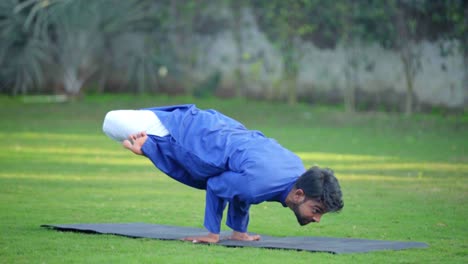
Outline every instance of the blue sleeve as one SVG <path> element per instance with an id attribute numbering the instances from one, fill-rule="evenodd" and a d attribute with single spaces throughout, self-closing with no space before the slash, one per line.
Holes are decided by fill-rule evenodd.
<path id="1" fill-rule="evenodd" d="M 218 176 L 210 178 L 207 183 L 206 196 L 205 221 L 205 226 L 211 233 L 219 233 L 221 220 L 226 203 L 229 202 L 227 225 L 237 232 L 246 232 L 249 220 L 250 196 L 250 190 L 247 177 L 245 174 L 228 171 Z"/>
<path id="2" fill-rule="evenodd" d="M 227 217 L 228 217 L 227 221 L 227 225 L 232 229 L 235 231 L 240 232 L 247 232 L 247 229 L 249 221 L 249 212 L 250 204 L 245 203 L 240 201 L 235 200 L 230 202 Z"/>
<path id="3" fill-rule="evenodd" d="M 227 201 L 215 195 L 211 188 L 206 188 L 206 201 L 205 212 L 204 225 L 207 230 L 212 233 L 216 234 L 220 234 L 220 225 L 222 218 L 223 214 Z"/>

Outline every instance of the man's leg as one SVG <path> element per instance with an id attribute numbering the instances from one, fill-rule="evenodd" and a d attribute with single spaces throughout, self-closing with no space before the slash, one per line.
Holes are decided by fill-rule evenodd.
<path id="1" fill-rule="evenodd" d="M 156 115 L 152 111 L 146 110 L 115 110 L 107 113 L 103 123 L 103 132 L 112 139 L 119 142 L 129 139 L 130 136 L 135 135 L 142 132 L 146 132 L 146 134 L 159 136 L 163 137 L 169 134 L 168 130 L 164 126 Z"/>
<path id="2" fill-rule="evenodd" d="M 163 137 L 169 134 L 168 130 L 164 126 L 156 115 L 152 111 L 146 110 L 115 110 L 107 113 L 103 123 L 103 130 L 105 134 L 115 141 L 121 142 L 123 146 L 138 155 L 142 155 L 141 149 L 147 138 L 147 134 Z"/>

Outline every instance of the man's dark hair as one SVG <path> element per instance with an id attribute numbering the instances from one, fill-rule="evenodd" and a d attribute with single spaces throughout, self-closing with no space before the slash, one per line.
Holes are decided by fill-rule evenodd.
<path id="1" fill-rule="evenodd" d="M 342 198 L 342 194 L 340 186 L 337 179 L 334 175 L 333 171 L 327 168 L 324 169 L 314 166 L 301 175 L 296 182 L 294 187 L 297 189 L 302 189 L 304 192 L 307 198 L 311 199 L 316 200 L 322 203 L 325 208 L 326 212 L 338 212 L 343 208 L 344 204 Z"/>

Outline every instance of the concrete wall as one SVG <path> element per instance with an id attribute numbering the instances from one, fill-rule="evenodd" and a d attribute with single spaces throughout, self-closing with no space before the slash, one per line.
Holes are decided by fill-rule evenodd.
<path id="1" fill-rule="evenodd" d="M 299 59 L 300 69 L 298 80 L 298 95 L 308 101 L 308 97 L 327 96 L 337 101 L 342 100 L 343 95 L 349 81 L 346 77 L 345 71 L 350 70 L 359 93 L 376 98 L 382 102 L 397 104 L 402 101 L 406 92 L 406 84 L 402 61 L 398 53 L 392 50 L 385 49 L 376 44 L 358 44 L 349 46 L 339 45 L 333 49 L 320 49 L 310 43 L 302 43 Z M 465 108 L 468 104 L 467 66 L 464 62 L 461 52 L 456 42 L 437 43 L 433 42 L 422 42 L 413 44 L 413 50 L 418 54 L 419 66 L 414 79 L 414 88 L 418 104 L 456 108 Z M 274 88 L 280 86 L 276 92 L 281 96 L 288 87 L 279 84 L 282 77 L 283 67 L 281 55 L 258 27 L 252 15 L 249 10 L 244 10 L 242 39 L 243 51 L 242 69 L 247 81 L 248 94 L 266 97 L 273 92 Z M 235 82 L 234 71 L 237 58 L 236 44 L 231 31 L 227 30 L 214 36 L 198 38 L 199 58 L 197 68 L 202 77 L 214 71 L 221 71 L 223 75 L 221 86 L 232 87 Z M 452 47 L 451 53 L 442 54 L 441 44 L 445 47 Z M 350 68 L 349 59 L 354 59 L 355 66 Z M 315 102 L 321 98 L 309 98 Z"/>

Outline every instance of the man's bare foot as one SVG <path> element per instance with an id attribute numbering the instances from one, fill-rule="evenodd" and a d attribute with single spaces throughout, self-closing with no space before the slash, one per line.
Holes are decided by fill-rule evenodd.
<path id="1" fill-rule="evenodd" d="M 182 240 L 186 241 L 190 241 L 193 243 L 218 243 L 220 238 L 219 235 L 220 234 L 209 233 L 209 234 L 205 236 L 187 237 Z"/>
<path id="2" fill-rule="evenodd" d="M 134 134 L 129 136 L 129 138 L 123 141 L 122 144 L 124 147 L 128 149 L 134 153 L 138 155 L 142 155 L 143 154 L 141 150 L 142 147 L 146 141 L 148 137 L 146 133 L 147 132 L 138 132 L 140 133 Z"/>
<path id="3" fill-rule="evenodd" d="M 231 237 L 229 238 L 233 240 L 246 241 L 257 241 L 261 239 L 260 235 L 249 235 L 248 233 L 236 232 L 238 231 L 233 231 Z"/>

